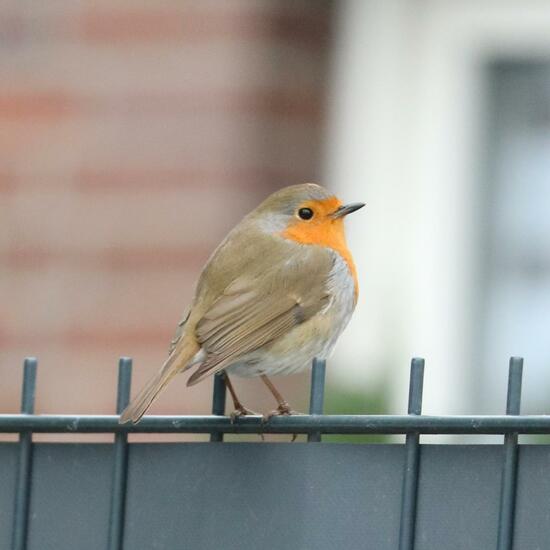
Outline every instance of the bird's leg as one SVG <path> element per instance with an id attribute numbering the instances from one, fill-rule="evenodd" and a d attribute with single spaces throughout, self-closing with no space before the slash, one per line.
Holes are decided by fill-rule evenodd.
<path id="1" fill-rule="evenodd" d="M 224 373 L 224 378 L 226 386 L 230 393 L 232 398 L 235 410 L 230 414 L 231 422 L 235 422 L 235 419 L 241 416 L 252 415 L 258 415 L 258 413 L 247 408 L 243 405 L 237 396 L 234 388 L 231 382 L 227 373 Z"/>
<path id="2" fill-rule="evenodd" d="M 301 414 L 291 409 L 290 406 L 266 375 L 261 375 L 261 378 L 277 401 L 278 405 L 277 409 L 276 409 L 270 413 L 265 420 L 269 420 L 272 416 L 280 416 L 282 415 L 287 416 L 295 414 Z M 297 439 L 297 434 L 293 434 L 291 441 L 292 443 Z"/>
<path id="3" fill-rule="evenodd" d="M 269 417 L 279 415 L 290 415 L 292 412 L 288 403 L 266 375 L 261 375 L 262 380 L 268 388 L 274 397 L 278 404 L 277 410 L 272 411 L 269 415 Z"/>
<path id="4" fill-rule="evenodd" d="M 262 380 L 268 388 L 274 397 L 278 404 L 278 407 L 268 415 L 268 418 L 275 416 L 285 415 L 302 414 L 292 410 L 290 406 L 266 375 L 261 375 Z"/>

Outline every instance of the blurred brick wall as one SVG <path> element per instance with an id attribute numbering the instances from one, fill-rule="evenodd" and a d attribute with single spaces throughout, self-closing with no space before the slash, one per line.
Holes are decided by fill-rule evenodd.
<path id="1" fill-rule="evenodd" d="M 0 27 L 0 412 L 15 412 L 19 406 L 21 361 L 26 354 L 40 359 L 37 412 L 107 413 L 113 411 L 117 357 L 126 354 L 135 357 L 134 391 L 161 365 L 175 326 L 192 293 L 194 283 L 206 258 L 231 226 L 269 192 L 284 185 L 317 179 L 332 6 L 326 1 L 170 1 L 138 2 L 132 0 L 29 2 L 2 2 Z M 184 376 L 170 387 L 155 408 L 156 412 L 208 412 L 210 383 L 186 390 Z M 262 389 L 245 381 L 244 387 L 258 394 L 255 406 L 269 407 L 272 403 Z"/>

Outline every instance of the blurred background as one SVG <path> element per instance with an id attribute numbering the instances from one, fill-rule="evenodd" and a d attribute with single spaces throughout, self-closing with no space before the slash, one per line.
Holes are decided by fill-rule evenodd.
<path id="1" fill-rule="evenodd" d="M 305 0 L 141 1 L 115 0 L 33 2 L 7 0 L 0 10 L 0 412 L 18 411 L 23 356 L 34 355 L 40 360 L 36 409 L 40 413 L 110 413 L 114 410 L 118 356 L 134 357 L 134 391 L 163 363 L 174 329 L 193 292 L 200 269 L 225 233 L 270 192 L 286 185 L 316 180 L 347 201 L 366 201 L 367 207 L 347 221 L 349 241 L 357 262 L 361 289 L 356 312 L 328 367 L 327 412 L 405 413 L 410 357 L 426 357 L 424 412 L 438 414 L 503 413 L 509 355 L 525 356 L 523 412 L 550 413 L 550 4 L 539 0 Z M 173 382 L 151 409 L 154 414 L 202 414 L 210 412 L 211 380 L 187 389 L 184 375 Z M 308 374 L 276 380 L 295 408 L 307 409 Z M 272 399 L 256 380 L 236 381 L 245 401 L 252 409 L 270 411 Z"/>

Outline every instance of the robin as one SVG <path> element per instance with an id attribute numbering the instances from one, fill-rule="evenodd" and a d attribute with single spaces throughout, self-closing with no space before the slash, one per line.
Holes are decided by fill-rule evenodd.
<path id="1" fill-rule="evenodd" d="M 121 415 L 120 422 L 138 422 L 160 392 L 176 374 L 195 368 L 186 385 L 191 386 L 218 372 L 224 371 L 226 384 L 234 403 L 234 416 L 255 414 L 240 403 L 228 375 L 259 376 L 276 399 L 278 406 L 270 415 L 290 415 L 293 411 L 269 379 L 268 375 L 292 374 L 308 367 L 314 357 L 327 358 L 351 316 L 357 302 L 358 290 L 356 269 L 345 239 L 343 217 L 363 207 L 363 203 L 342 204 L 334 195 L 319 185 L 308 183 L 283 188 L 270 196 L 233 228 L 209 259 L 200 276 L 192 303 L 180 322 L 169 350 L 169 356 L 160 370 L 146 385 Z"/>

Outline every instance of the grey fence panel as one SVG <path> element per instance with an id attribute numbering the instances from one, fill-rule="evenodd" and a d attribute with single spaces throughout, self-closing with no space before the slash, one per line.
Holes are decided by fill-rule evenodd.
<path id="1" fill-rule="evenodd" d="M 399 543 L 403 465 L 406 453 L 403 445 L 229 443 L 222 445 L 203 443 L 169 443 L 165 444 L 132 444 L 129 451 L 124 550 L 154 549 L 231 550 L 253 549 L 318 550 L 395 550 Z M 422 445 L 421 450 L 415 544 L 415 550 L 486 550 L 497 546 L 502 448 L 496 445 Z M 94 550 L 107 547 L 112 478 L 113 446 L 106 444 L 62 444 L 36 443 L 34 451 L 28 546 L 29 550 Z M 518 550 L 547 550 L 550 537 L 550 446 L 524 445 L 520 451 L 516 524 L 513 549 Z M 16 443 L 0 444 L 0 471 L 3 475 L 16 465 Z M 3 525 L 9 533 L 12 490 L 2 494 Z M 2 536 L 0 549 L 9 548 L 9 537 Z"/>
<path id="2" fill-rule="evenodd" d="M 113 446 L 94 444 L 44 444 L 35 443 L 34 447 L 33 468 L 27 546 L 27 550 L 95 550 L 107 548 L 112 481 Z"/>
<path id="3" fill-rule="evenodd" d="M 13 534 L 13 511 L 15 499 L 15 473 L 18 469 L 18 460 L 19 448 L 18 444 L 10 443 L 0 443 L 0 549 L 4 550 L 10 548 Z"/>
<path id="4" fill-rule="evenodd" d="M 157 445 L 133 445 L 130 461 L 125 549 L 142 548 L 170 549 L 175 548 L 240 550 L 245 549 L 309 549 L 364 548 L 366 540 L 376 549 L 396 548 L 398 534 L 403 448 L 391 446 L 365 446 L 343 445 L 312 446 L 304 444 L 262 444 L 228 444 L 214 449 L 200 444 L 164 446 L 164 450 Z M 157 469 L 153 465 L 161 463 L 162 467 Z"/>
<path id="5" fill-rule="evenodd" d="M 438 549 L 453 550 L 487 550 L 496 548 L 498 527 L 499 502 L 502 462 L 502 450 L 501 446 L 481 445 L 464 446 L 458 445 L 439 446 L 423 445 L 421 452 L 421 461 L 418 489 L 418 500 L 415 550 L 434 550 Z"/>
<path id="6" fill-rule="evenodd" d="M 550 445 L 520 445 L 519 449 L 517 497 L 515 512 L 514 535 L 514 550 L 547 550 L 550 546 Z"/>

